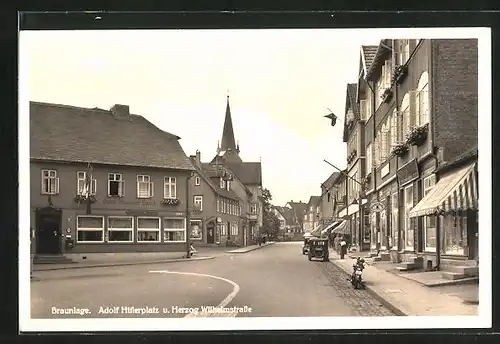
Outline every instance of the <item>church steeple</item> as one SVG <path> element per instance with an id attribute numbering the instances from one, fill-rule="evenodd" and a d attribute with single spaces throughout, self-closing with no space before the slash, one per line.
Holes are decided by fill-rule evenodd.
<path id="1" fill-rule="evenodd" d="M 229 150 L 238 152 L 240 148 L 236 146 L 232 121 L 229 100 L 229 95 L 227 95 L 227 102 L 225 118 L 220 149 L 220 151 L 225 151 Z"/>

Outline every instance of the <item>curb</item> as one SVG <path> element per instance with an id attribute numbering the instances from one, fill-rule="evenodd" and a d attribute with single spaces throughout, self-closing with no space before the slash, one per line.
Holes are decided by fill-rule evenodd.
<path id="1" fill-rule="evenodd" d="M 393 312 L 395 315 L 400 316 L 409 316 L 396 306 L 390 302 L 388 301 L 369 286 L 365 284 L 365 290 L 366 290 L 376 299 L 384 306 Z M 345 270 L 341 265 L 335 263 L 335 259 L 329 262 L 333 264 L 334 264 L 346 274 L 350 277 L 350 273 Z"/>
<path id="2" fill-rule="evenodd" d="M 256 250 L 264 248 L 271 245 L 275 244 L 274 241 L 273 243 L 269 243 L 265 245 L 264 245 L 249 249 L 245 251 L 239 251 L 235 250 L 229 251 L 225 251 L 226 253 L 241 254 L 250 252 Z"/>
<path id="3" fill-rule="evenodd" d="M 98 264 L 79 266 L 78 263 L 67 266 L 51 267 L 40 269 L 33 269 L 33 272 L 37 272 L 59 270 L 73 269 L 94 268 L 103 267 L 124 266 L 139 265 L 150 264 L 169 263 L 182 262 L 186 262 L 204 260 L 214 259 L 216 257 L 208 256 L 209 257 L 188 258 L 174 259 L 170 260 L 150 261 L 132 262 L 110 263 Z M 39 264 L 42 265 L 46 265 L 50 266 L 50 264 Z"/>

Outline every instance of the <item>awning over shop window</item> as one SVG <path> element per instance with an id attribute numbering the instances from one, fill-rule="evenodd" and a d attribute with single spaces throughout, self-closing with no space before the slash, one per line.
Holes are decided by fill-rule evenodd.
<path id="1" fill-rule="evenodd" d="M 334 230 L 333 228 L 333 233 L 344 234 L 350 234 L 349 231 L 349 229 L 347 225 L 347 221 L 345 220 L 344 219 Z"/>
<path id="2" fill-rule="evenodd" d="M 325 228 L 321 231 L 322 234 L 326 234 L 331 230 L 335 228 L 340 222 L 338 221 L 336 221 L 332 223 Z"/>
<path id="3" fill-rule="evenodd" d="M 475 169 L 476 163 L 473 163 L 441 178 L 432 189 L 409 213 L 410 218 L 428 215 L 438 214 L 452 211 L 477 210 L 478 191 L 478 187 Z"/>
<path id="4" fill-rule="evenodd" d="M 318 225 L 314 230 L 310 232 L 312 236 L 314 236 L 319 237 L 321 234 L 321 225 Z"/>

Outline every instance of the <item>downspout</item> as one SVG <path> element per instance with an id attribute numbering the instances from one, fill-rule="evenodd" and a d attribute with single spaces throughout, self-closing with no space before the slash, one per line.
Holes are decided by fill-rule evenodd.
<path id="1" fill-rule="evenodd" d="M 372 153 L 375 142 L 376 131 L 375 110 L 376 103 L 375 98 L 376 95 L 374 89 L 370 84 L 370 83 L 367 79 L 366 81 L 367 85 L 369 88 L 371 92 L 372 97 L 371 98 L 371 106 L 372 112 L 371 116 L 373 116 L 373 124 L 372 129 L 373 127 L 372 135 L 373 133 L 372 140 Z M 373 189 L 376 195 L 377 203 L 379 200 L 379 193 L 377 192 L 376 175 L 376 168 L 375 171 L 372 176 L 374 188 Z M 370 242 L 370 251 L 371 249 L 371 240 Z M 378 227 L 376 224 L 375 228 L 377 229 Z M 373 170 L 373 165 L 372 167 L 372 172 Z M 360 204 L 360 208 L 361 210 L 361 206 Z M 377 240 L 377 238 L 374 239 Z M 378 231 L 376 234 L 377 235 Z"/>
<path id="2" fill-rule="evenodd" d="M 186 257 L 189 258 L 191 257 L 191 249 L 190 236 L 190 219 L 189 200 L 190 196 L 189 193 L 190 187 L 189 189 L 189 184 L 191 179 L 194 175 L 194 173 L 190 172 L 186 179 Z"/>

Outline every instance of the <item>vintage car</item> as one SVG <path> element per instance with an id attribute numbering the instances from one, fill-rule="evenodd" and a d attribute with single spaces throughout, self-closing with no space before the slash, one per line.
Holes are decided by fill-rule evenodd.
<path id="1" fill-rule="evenodd" d="M 304 243 L 302 248 L 302 252 L 304 256 L 305 255 L 308 254 L 309 246 L 309 242 L 310 238 L 308 237 L 304 239 Z"/>
<path id="2" fill-rule="evenodd" d="M 322 259 L 323 262 L 329 261 L 329 250 L 328 239 L 326 238 L 310 238 L 309 241 L 308 259 L 311 261 L 313 258 L 316 259 Z"/>

